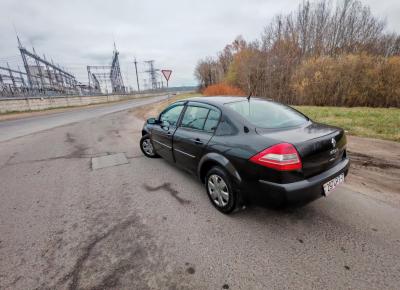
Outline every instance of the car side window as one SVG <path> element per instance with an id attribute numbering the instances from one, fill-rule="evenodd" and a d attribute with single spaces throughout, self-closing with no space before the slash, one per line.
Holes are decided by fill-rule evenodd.
<path id="1" fill-rule="evenodd" d="M 220 112 L 216 110 L 210 110 L 206 121 L 204 126 L 204 130 L 210 132 L 215 131 L 217 127 L 220 117 Z"/>
<path id="2" fill-rule="evenodd" d="M 220 136 L 224 136 L 236 134 L 238 130 L 237 129 L 228 118 L 224 117 L 223 117 L 216 130 L 215 134 Z"/>
<path id="3" fill-rule="evenodd" d="M 207 117 L 210 110 L 206 108 L 202 107 L 194 106 L 188 106 L 186 110 L 181 123 L 181 127 L 190 128 L 192 129 L 203 130 L 204 125 Z"/>
<path id="4" fill-rule="evenodd" d="M 160 115 L 160 121 L 162 122 L 166 122 L 171 126 L 176 126 L 177 123 L 180 115 L 184 106 L 183 105 L 177 105 L 167 109 Z"/>

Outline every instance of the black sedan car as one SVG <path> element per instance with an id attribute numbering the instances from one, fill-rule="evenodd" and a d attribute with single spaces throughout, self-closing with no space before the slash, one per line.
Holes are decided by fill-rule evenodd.
<path id="1" fill-rule="evenodd" d="M 343 129 L 314 122 L 301 113 L 290 107 L 273 101 L 259 98 L 231 97 L 200 97 L 176 102 L 170 105 L 156 118 L 149 118 L 143 128 L 140 146 L 143 153 L 150 158 L 161 157 L 197 175 L 205 185 L 207 193 L 213 205 L 223 213 L 228 213 L 248 202 L 267 202 L 272 204 L 295 203 L 305 203 L 329 194 L 338 184 L 343 183 L 349 168 L 349 160 L 346 153 L 346 137 Z"/>

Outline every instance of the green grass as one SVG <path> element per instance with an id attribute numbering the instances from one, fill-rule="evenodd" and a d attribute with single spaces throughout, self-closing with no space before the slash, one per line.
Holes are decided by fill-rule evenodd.
<path id="1" fill-rule="evenodd" d="M 311 118 L 314 121 L 341 127 L 348 131 L 348 134 L 359 136 L 390 140 L 400 142 L 400 108 L 378 108 L 356 107 L 352 108 L 342 107 L 329 107 L 307 106 L 295 106 L 295 108 Z"/>

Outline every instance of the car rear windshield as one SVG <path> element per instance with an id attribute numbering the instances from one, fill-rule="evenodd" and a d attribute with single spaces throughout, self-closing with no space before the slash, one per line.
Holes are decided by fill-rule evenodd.
<path id="1" fill-rule="evenodd" d="M 241 101 L 224 104 L 226 105 L 241 115 L 246 119 L 257 127 L 264 128 L 272 129 L 290 127 L 299 126 L 306 123 L 308 120 L 305 116 L 285 105 L 269 101 L 263 100 L 251 100 L 249 101 Z"/>

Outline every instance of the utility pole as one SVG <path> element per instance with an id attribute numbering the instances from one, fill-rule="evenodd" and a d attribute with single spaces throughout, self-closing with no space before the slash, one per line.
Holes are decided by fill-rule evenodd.
<path id="1" fill-rule="evenodd" d="M 136 57 L 135 56 L 134 62 L 136 75 L 137 85 L 138 92 L 140 92 L 139 80 L 138 78 L 137 63 Z"/>

